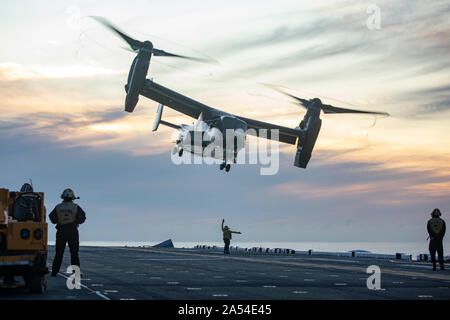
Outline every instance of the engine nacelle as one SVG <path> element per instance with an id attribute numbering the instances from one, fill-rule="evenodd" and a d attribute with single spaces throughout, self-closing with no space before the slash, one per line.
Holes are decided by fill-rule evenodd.
<path id="1" fill-rule="evenodd" d="M 135 58 L 131 66 L 128 77 L 128 81 L 125 86 L 125 90 L 127 94 L 125 102 L 125 111 L 132 113 L 138 101 L 141 90 L 145 81 L 147 75 L 151 57 L 151 53 L 147 51 L 141 50 Z"/>
<path id="2" fill-rule="evenodd" d="M 307 165 L 311 157 L 314 146 L 321 128 L 322 120 L 318 117 L 311 116 L 308 120 L 304 129 L 301 129 L 304 133 L 298 141 L 297 146 L 297 150 L 294 162 L 294 166 L 302 168 L 306 168 Z"/>

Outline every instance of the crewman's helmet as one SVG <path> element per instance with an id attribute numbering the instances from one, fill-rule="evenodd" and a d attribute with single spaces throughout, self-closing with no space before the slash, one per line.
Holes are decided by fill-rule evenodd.
<path id="1" fill-rule="evenodd" d="M 229 230 L 229 228 L 230 227 L 226 226 L 225 225 L 224 230 Z"/>
<path id="2" fill-rule="evenodd" d="M 441 216 L 441 213 L 439 209 L 437 208 L 436 208 L 432 211 L 431 215 L 433 218 L 437 218 Z"/>
<path id="3" fill-rule="evenodd" d="M 33 192 L 33 187 L 30 185 L 32 184 L 26 183 L 24 184 L 23 184 L 20 190 L 20 192 Z"/>
<path id="4" fill-rule="evenodd" d="M 75 195 L 73 190 L 69 188 L 65 189 L 61 195 L 61 198 L 65 200 L 73 200 L 75 199 Z"/>

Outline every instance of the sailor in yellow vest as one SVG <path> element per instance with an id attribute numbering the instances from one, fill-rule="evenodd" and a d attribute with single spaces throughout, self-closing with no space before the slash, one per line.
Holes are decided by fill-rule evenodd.
<path id="1" fill-rule="evenodd" d="M 224 226 L 224 219 L 223 219 L 221 227 L 223 234 L 223 240 L 225 245 L 224 248 L 224 253 L 226 254 L 230 254 L 229 248 L 230 244 L 230 240 L 232 239 L 232 235 L 233 233 L 237 234 L 241 234 L 241 232 L 234 231 L 230 230 L 228 226 Z"/>
<path id="2" fill-rule="evenodd" d="M 440 210 L 436 207 L 431 214 L 432 218 L 428 221 L 427 226 L 427 230 L 429 234 L 430 241 L 429 245 L 429 249 L 431 258 L 431 262 L 433 263 L 433 270 L 436 271 L 436 250 L 438 254 L 438 258 L 441 270 L 444 270 L 443 251 L 443 238 L 445 234 L 446 230 L 446 225 L 444 220 L 440 218 L 441 214 Z"/>
<path id="3" fill-rule="evenodd" d="M 55 255 L 52 270 L 52 276 L 56 276 L 60 269 L 66 244 L 68 243 L 71 255 L 71 265 L 75 265 L 80 266 L 78 251 L 79 251 L 79 240 L 78 225 L 84 223 L 86 216 L 82 208 L 72 201 L 76 199 L 72 189 L 65 189 L 61 196 L 63 202 L 57 205 L 50 214 L 49 217 L 52 223 L 56 225 L 57 232 L 56 235 Z"/>

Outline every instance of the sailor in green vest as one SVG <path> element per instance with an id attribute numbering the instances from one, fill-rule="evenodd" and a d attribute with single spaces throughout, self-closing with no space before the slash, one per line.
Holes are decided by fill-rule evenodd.
<path id="1" fill-rule="evenodd" d="M 56 276 L 60 269 L 66 244 L 68 243 L 71 255 L 71 265 L 80 266 L 79 255 L 78 253 L 79 249 L 79 240 L 78 225 L 84 223 L 86 216 L 82 208 L 73 202 L 73 200 L 77 199 L 72 189 L 65 189 L 61 196 L 63 202 L 57 205 L 50 214 L 49 217 L 52 223 L 56 225 L 57 232 L 56 234 L 55 255 L 52 270 L 52 276 Z"/>
<path id="2" fill-rule="evenodd" d="M 241 232 L 234 231 L 230 230 L 228 226 L 224 226 L 224 222 L 225 220 L 223 219 L 221 227 L 223 234 L 223 240 L 225 245 L 224 248 L 224 253 L 226 254 L 230 254 L 229 248 L 230 244 L 230 240 L 232 239 L 232 235 L 233 233 L 237 234 L 241 234 Z"/>
<path id="3" fill-rule="evenodd" d="M 429 234 L 430 241 L 429 245 L 429 249 L 431 258 L 431 261 L 433 265 L 433 270 L 436 271 L 436 250 L 438 254 L 438 258 L 441 270 L 444 270 L 443 249 L 443 238 L 445 234 L 446 229 L 446 225 L 444 220 L 440 218 L 441 214 L 440 210 L 436 207 L 431 214 L 432 218 L 428 221 L 427 225 L 427 229 Z"/>

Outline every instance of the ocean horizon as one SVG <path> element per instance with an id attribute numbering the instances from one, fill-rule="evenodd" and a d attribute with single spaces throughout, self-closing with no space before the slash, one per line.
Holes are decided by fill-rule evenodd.
<path id="1" fill-rule="evenodd" d="M 287 248 L 302 251 L 308 250 L 336 252 L 346 252 L 354 250 L 365 250 L 374 253 L 390 254 L 401 253 L 411 255 L 414 260 L 416 256 L 422 253 L 428 253 L 428 241 L 418 242 L 252 242 L 232 241 L 231 245 L 246 248 L 258 247 L 269 248 Z M 162 241 L 81 241 L 80 246 L 128 246 L 132 247 L 137 246 L 154 246 Z M 197 245 L 205 245 L 223 247 L 223 242 L 219 241 L 173 241 L 175 248 L 192 248 Z M 446 249 L 450 244 L 444 241 L 444 255 L 446 255 Z M 54 241 L 49 241 L 49 245 L 54 245 Z"/>

